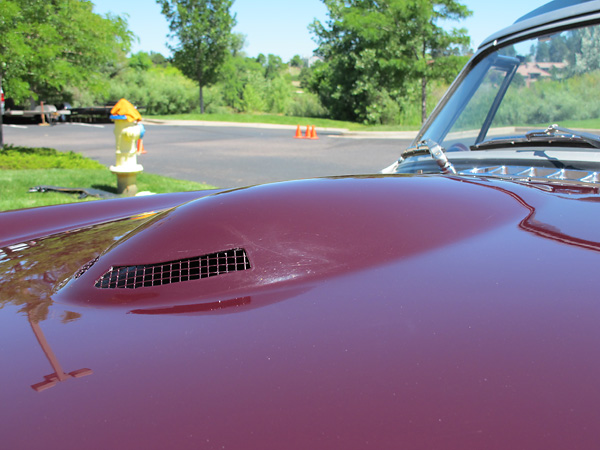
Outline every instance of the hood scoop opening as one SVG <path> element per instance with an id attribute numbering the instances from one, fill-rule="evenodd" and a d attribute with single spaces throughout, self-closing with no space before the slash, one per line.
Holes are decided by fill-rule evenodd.
<path id="1" fill-rule="evenodd" d="M 145 265 L 123 266 L 115 266 L 105 273 L 95 284 L 95 288 L 106 289 L 133 289 L 157 286 L 201 279 L 238 271 L 246 270 L 251 268 L 247 254 L 244 249 L 237 248 L 200 256 L 171 261 Z"/>

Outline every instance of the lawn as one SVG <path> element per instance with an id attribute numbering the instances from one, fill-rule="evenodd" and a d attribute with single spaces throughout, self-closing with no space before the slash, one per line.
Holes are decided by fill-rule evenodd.
<path id="1" fill-rule="evenodd" d="M 36 192 L 30 193 L 29 189 L 36 186 L 45 185 L 73 188 L 90 188 L 99 189 L 116 194 L 116 176 L 100 163 L 71 152 L 59 152 L 53 149 L 16 147 L 6 146 L 0 153 L 0 211 L 56 204 L 96 200 L 90 196 L 81 200 L 77 194 L 67 194 L 51 192 L 40 193 Z M 162 193 L 197 190 L 212 188 L 208 185 L 145 173 L 140 173 L 137 180 L 138 191 L 149 191 L 155 193 Z"/>

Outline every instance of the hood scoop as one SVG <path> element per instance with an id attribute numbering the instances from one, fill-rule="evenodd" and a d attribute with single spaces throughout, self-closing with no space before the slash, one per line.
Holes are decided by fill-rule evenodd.
<path id="1" fill-rule="evenodd" d="M 230 191 L 189 202 L 144 219 L 127 221 L 123 230 L 116 228 L 108 236 L 98 224 L 75 241 L 71 233 L 64 233 L 59 241 L 70 270 L 52 294 L 52 301 L 101 308 L 125 307 L 130 310 L 161 309 L 251 297 L 286 288 L 301 288 L 406 260 L 509 224 L 517 224 L 530 213 L 513 191 L 490 182 L 460 178 L 387 176 L 372 175 L 363 177 L 326 178 L 273 184 Z M 57 253 L 54 246 L 44 252 L 49 270 L 53 270 Z M 69 250 L 77 244 L 82 247 L 82 257 L 74 264 Z M 517 185 L 519 192 L 530 189 Z M 85 265 L 97 256 L 93 265 Z M 536 190 L 534 195 L 547 195 Z"/>
<path id="2" fill-rule="evenodd" d="M 145 287 L 151 287 L 200 279 L 250 269 L 250 265 L 246 250 L 239 248 L 199 256 L 154 264 L 126 266 L 115 266 L 105 273 L 95 284 L 95 288 L 106 289 L 135 289 Z"/>

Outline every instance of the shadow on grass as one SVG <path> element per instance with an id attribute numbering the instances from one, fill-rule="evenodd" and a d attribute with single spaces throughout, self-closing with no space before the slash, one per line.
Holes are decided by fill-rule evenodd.
<path id="1" fill-rule="evenodd" d="M 94 189 L 97 189 L 108 192 L 114 194 L 118 194 L 117 189 L 118 188 L 113 186 L 102 184 L 94 184 L 90 186 Z"/>

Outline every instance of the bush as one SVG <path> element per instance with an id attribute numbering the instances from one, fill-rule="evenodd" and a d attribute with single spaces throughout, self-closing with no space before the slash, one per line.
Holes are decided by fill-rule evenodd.
<path id="1" fill-rule="evenodd" d="M 284 114 L 292 100 L 292 89 L 291 80 L 286 80 L 286 77 L 279 76 L 268 81 L 266 86 L 267 108 L 268 112 L 276 114 Z"/>
<path id="2" fill-rule="evenodd" d="M 266 81 L 260 74 L 252 73 L 249 77 L 247 82 L 243 89 L 243 93 L 242 110 L 245 112 L 264 112 L 267 105 L 264 97 L 264 93 L 266 89 Z"/>
<path id="3" fill-rule="evenodd" d="M 528 88 L 524 86 L 516 88 L 510 88 L 494 120 L 493 126 L 518 125 L 530 125 L 547 124 L 569 120 L 579 120 L 594 119 L 600 117 L 600 105 L 594 97 L 589 95 L 589 86 L 600 84 L 600 73 L 595 72 L 582 75 L 576 75 L 570 78 L 554 80 L 550 79 L 543 79 L 534 83 Z"/>
<path id="4" fill-rule="evenodd" d="M 199 89 L 197 83 L 187 78 L 177 69 L 173 67 L 156 67 L 146 71 L 127 69 L 114 79 L 111 84 L 105 100 L 112 99 L 125 98 L 137 106 L 144 107 L 147 114 L 164 114 L 187 113 L 192 111 L 199 105 Z"/>
<path id="5" fill-rule="evenodd" d="M 364 122 L 371 124 L 379 124 L 388 125 L 400 123 L 400 119 L 401 113 L 400 106 L 397 101 L 394 101 L 387 92 L 382 90 L 380 91 L 370 99 L 370 104 L 366 107 L 367 118 Z"/>
<path id="6" fill-rule="evenodd" d="M 328 113 L 325 107 L 321 103 L 316 95 L 309 93 L 304 93 L 302 94 L 298 94 L 288 105 L 285 113 L 287 116 L 306 117 L 320 118 L 327 117 Z"/>

